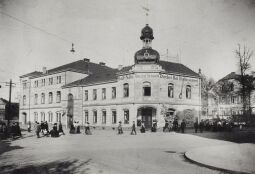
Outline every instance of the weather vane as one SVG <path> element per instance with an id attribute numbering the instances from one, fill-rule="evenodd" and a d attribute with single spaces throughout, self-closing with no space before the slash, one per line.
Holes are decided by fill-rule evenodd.
<path id="1" fill-rule="evenodd" d="M 146 14 L 145 12 L 146 18 L 146 23 L 148 23 L 148 19 L 150 8 L 149 10 L 148 4 L 148 0 L 146 2 L 146 7 L 144 6 L 142 6 L 142 9 L 145 10 Z"/>

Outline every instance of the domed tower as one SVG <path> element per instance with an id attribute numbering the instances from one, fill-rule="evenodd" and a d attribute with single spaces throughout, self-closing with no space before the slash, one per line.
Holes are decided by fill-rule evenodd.
<path id="1" fill-rule="evenodd" d="M 143 42 L 143 48 L 140 50 L 136 52 L 134 57 L 135 59 L 135 63 L 138 64 L 149 64 L 158 63 L 160 58 L 159 53 L 155 50 L 151 48 L 151 43 L 154 38 L 153 34 L 153 30 L 147 23 L 146 25 L 141 31 L 141 36 L 140 38 Z"/>

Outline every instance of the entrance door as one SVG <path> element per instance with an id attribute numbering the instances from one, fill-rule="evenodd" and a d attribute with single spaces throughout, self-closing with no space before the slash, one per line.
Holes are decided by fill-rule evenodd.
<path id="1" fill-rule="evenodd" d="M 142 111 L 142 122 L 143 122 L 146 129 L 150 129 L 152 126 L 152 109 L 150 108 L 143 108 Z"/>
<path id="2" fill-rule="evenodd" d="M 24 123 L 22 124 L 26 124 L 27 122 L 27 115 L 24 111 L 22 114 L 23 118 L 22 122 Z"/>

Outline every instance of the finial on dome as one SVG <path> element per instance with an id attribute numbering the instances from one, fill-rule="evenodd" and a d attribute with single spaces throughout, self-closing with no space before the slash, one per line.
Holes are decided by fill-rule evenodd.
<path id="1" fill-rule="evenodd" d="M 140 39 L 142 40 L 147 39 L 153 40 L 154 38 L 153 33 L 153 29 L 148 25 L 150 24 L 146 24 L 146 25 L 141 31 L 141 35 Z"/>

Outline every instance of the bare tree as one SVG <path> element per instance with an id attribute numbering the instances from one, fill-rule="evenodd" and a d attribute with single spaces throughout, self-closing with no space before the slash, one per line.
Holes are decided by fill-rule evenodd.
<path id="1" fill-rule="evenodd" d="M 240 75 L 237 79 L 240 85 L 239 93 L 241 94 L 242 98 L 243 109 L 243 113 L 244 115 L 248 115 L 248 118 L 251 114 L 251 94 L 253 90 L 255 90 L 254 84 L 255 82 L 255 78 L 251 75 L 249 75 L 249 71 L 251 67 L 250 63 L 250 59 L 251 59 L 253 55 L 253 51 L 252 51 L 244 45 L 242 48 L 240 44 L 238 44 L 238 48 L 235 51 L 236 58 L 238 59 L 238 64 L 240 71 Z"/>

